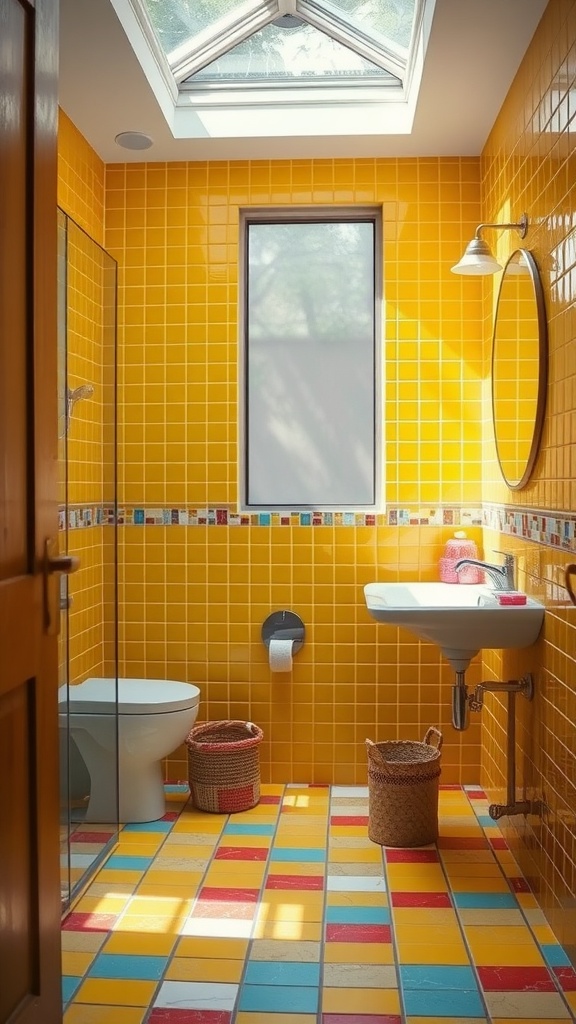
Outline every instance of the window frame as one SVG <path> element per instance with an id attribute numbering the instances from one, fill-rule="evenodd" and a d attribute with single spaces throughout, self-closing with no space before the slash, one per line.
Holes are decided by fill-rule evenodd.
<path id="1" fill-rule="evenodd" d="M 377 513 L 385 510 L 384 437 L 383 415 L 385 380 L 384 370 L 383 261 L 383 207 L 374 205 L 264 207 L 240 208 L 239 215 L 238 374 L 238 504 L 240 512 L 266 512 L 295 513 L 300 511 Z M 251 223 L 320 223 L 328 221 L 361 221 L 373 223 L 374 229 L 373 269 L 374 297 L 373 328 L 373 362 L 374 370 L 373 393 L 373 474 L 374 502 L 367 504 L 342 504 L 318 503 L 313 505 L 280 503 L 263 505 L 248 502 L 249 453 L 248 448 L 248 309 L 248 233 Z"/>

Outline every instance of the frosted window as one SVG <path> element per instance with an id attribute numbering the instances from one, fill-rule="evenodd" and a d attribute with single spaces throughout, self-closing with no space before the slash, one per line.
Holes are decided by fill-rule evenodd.
<path id="1" fill-rule="evenodd" d="M 244 506 L 267 508 L 373 508 L 377 501 L 376 445 L 380 433 L 377 429 L 376 264 L 377 215 L 303 220 L 253 220 L 247 214 L 244 224 L 245 261 L 244 280 L 246 301 L 244 331 Z"/>

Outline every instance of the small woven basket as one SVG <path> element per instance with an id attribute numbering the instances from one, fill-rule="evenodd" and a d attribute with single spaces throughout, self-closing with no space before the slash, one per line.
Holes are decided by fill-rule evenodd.
<path id="1" fill-rule="evenodd" d="M 189 784 L 193 803 L 199 809 L 215 813 L 231 813 L 250 809 L 259 802 L 260 796 L 259 746 L 263 737 L 263 731 L 253 723 L 240 721 L 218 721 L 199 725 L 193 728 L 186 741 L 188 752 Z"/>
<path id="2" fill-rule="evenodd" d="M 436 841 L 438 834 L 438 798 L 441 750 L 443 739 L 442 734 L 432 726 L 427 732 L 423 741 L 391 741 L 375 743 L 367 739 L 369 796 L 369 817 L 368 834 L 370 839 L 381 846 L 400 847 L 413 847 L 427 845 Z M 437 737 L 436 746 L 429 743 L 432 735 Z"/>

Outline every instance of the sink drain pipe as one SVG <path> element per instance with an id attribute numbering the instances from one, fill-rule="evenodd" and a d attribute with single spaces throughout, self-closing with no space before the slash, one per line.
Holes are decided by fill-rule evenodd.
<path id="1" fill-rule="evenodd" d="M 484 692 L 507 693 L 507 775 L 506 804 L 490 804 L 489 814 L 492 819 L 497 820 L 504 816 L 518 814 L 528 814 L 531 809 L 531 801 L 516 801 L 516 699 L 517 693 L 531 701 L 534 695 L 534 685 L 532 673 L 528 673 L 519 679 L 506 682 L 483 682 L 477 685 L 472 695 L 468 693 L 464 671 L 456 671 L 456 684 L 452 687 L 452 724 L 456 730 L 463 731 L 469 727 L 469 711 L 481 711 L 484 701 Z"/>

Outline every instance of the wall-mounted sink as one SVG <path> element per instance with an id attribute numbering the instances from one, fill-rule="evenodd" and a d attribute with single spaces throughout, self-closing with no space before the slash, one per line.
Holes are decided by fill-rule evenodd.
<path id="1" fill-rule="evenodd" d="M 495 596 L 498 592 L 484 585 L 462 585 L 437 582 L 415 582 L 411 583 L 369 583 L 364 588 L 365 600 L 369 612 L 376 621 L 404 627 L 421 639 L 437 644 L 456 671 L 465 671 L 471 659 L 483 648 L 513 648 L 530 646 L 537 638 L 544 618 L 544 606 L 528 596 L 524 605 L 499 605 Z"/>

